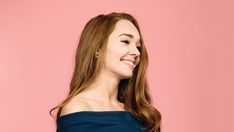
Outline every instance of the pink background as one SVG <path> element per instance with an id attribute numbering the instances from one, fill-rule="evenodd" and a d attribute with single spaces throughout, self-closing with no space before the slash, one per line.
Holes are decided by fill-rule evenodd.
<path id="1" fill-rule="evenodd" d="M 106 0 L 88 0 L 84 1 L 72 0 L 36 0 L 23 0 L 19 1 L 15 0 L 0 0 L 0 86 L 1 90 L 0 97 L 0 132 L 50 132 L 55 131 L 55 127 L 53 119 L 49 114 L 49 110 L 66 96 L 69 88 L 69 84 L 73 70 L 74 60 L 74 56 L 78 38 L 85 23 L 91 18 L 101 13 L 105 14 L 114 11 L 123 11 L 134 15 L 139 21 L 149 54 L 150 60 L 148 72 L 148 76 L 151 92 L 155 106 L 162 112 L 162 132 L 234 132 L 234 68 L 234 13 L 232 0 L 150 0 L 140 1 L 132 0 L 127 1 L 123 0 L 114 1 Z"/>

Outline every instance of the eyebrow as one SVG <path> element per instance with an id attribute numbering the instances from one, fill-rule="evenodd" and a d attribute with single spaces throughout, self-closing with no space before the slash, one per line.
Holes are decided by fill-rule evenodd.
<path id="1" fill-rule="evenodd" d="M 133 38 L 133 35 L 132 34 L 122 33 L 124 34 L 120 34 L 119 37 L 124 35 L 129 37 L 132 38 Z M 141 40 L 140 38 L 137 43 L 140 43 L 141 44 L 140 40 L 141 42 Z"/>
<path id="2" fill-rule="evenodd" d="M 127 36 L 131 38 L 133 38 L 133 36 L 134 35 L 130 34 L 122 33 L 124 34 L 120 34 L 119 37 L 123 35 Z"/>

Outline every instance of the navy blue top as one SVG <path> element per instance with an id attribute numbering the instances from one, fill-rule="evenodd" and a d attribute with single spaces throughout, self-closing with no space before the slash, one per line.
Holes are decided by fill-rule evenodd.
<path id="1" fill-rule="evenodd" d="M 148 131 L 130 112 L 124 111 L 82 111 L 80 112 L 76 112 L 65 115 L 63 115 L 57 118 L 57 131 L 55 132 L 148 132 Z"/>

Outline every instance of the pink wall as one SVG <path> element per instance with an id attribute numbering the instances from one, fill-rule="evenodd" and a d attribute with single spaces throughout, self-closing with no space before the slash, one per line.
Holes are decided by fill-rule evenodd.
<path id="1" fill-rule="evenodd" d="M 162 132 L 234 132 L 234 101 L 233 91 L 234 85 L 234 53 L 234 13 L 232 0 L 163 0 L 133 1 L 87 0 L 82 2 L 75 0 L 66 1 L 58 0 L 39 0 L 35 1 L 29 0 L 0 0 L 0 86 L 1 90 L 0 97 L 0 132 L 50 132 L 55 131 L 53 119 L 49 116 L 48 112 L 53 106 L 64 98 L 67 92 L 73 69 L 74 61 L 74 55 L 77 41 L 84 24 L 92 17 L 102 13 L 109 13 L 113 11 L 124 11 L 133 14 L 139 20 L 150 58 L 148 73 L 149 82 L 155 106 L 161 111 L 163 117 L 162 122 Z"/>

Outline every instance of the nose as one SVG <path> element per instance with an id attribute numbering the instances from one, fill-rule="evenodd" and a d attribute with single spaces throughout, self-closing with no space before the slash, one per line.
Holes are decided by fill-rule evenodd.
<path id="1" fill-rule="evenodd" d="M 133 54 L 137 56 L 140 56 L 141 53 L 140 52 L 136 46 L 132 46 L 130 54 Z"/>

